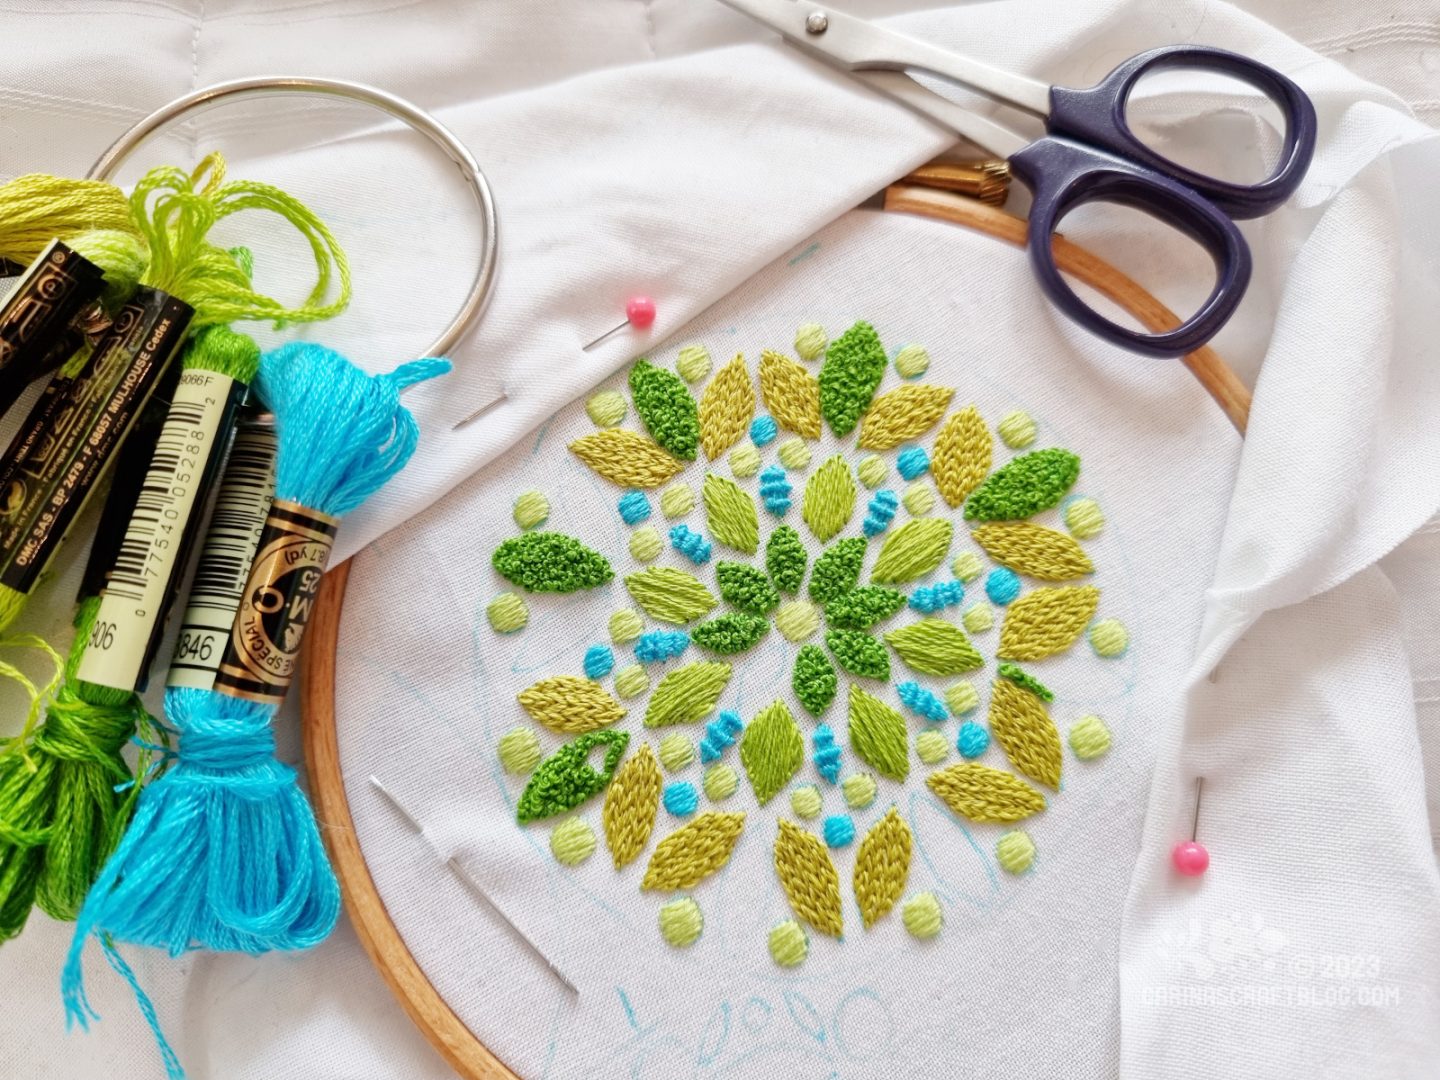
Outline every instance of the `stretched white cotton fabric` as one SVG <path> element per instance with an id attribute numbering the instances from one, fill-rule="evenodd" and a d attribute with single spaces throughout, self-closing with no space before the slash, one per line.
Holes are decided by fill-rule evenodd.
<path id="1" fill-rule="evenodd" d="M 1140 746 L 1158 757 L 1118 949 L 1122 1006 L 1099 1006 L 1081 1028 L 1036 1024 L 1043 1040 L 1069 1034 L 1109 1049 L 1085 1060 L 1104 1075 L 1236 1074 L 1263 1055 L 1267 1075 L 1311 1075 L 1321 1060 L 1341 1075 L 1427 1075 L 1434 1033 L 1434 860 L 1413 767 L 1416 696 L 1405 685 L 1410 664 L 1433 725 L 1433 633 L 1414 598 L 1434 565 L 1424 541 L 1407 544 L 1383 565 L 1399 587 L 1404 626 L 1386 584 L 1364 571 L 1435 512 L 1434 253 L 1439 249 L 1427 178 L 1437 153 L 1427 130 L 1409 120 L 1394 97 L 1225 4 L 997 4 L 929 11 L 902 24 L 915 33 L 1033 74 L 1087 83 L 1143 47 L 1191 39 L 1256 55 L 1294 76 L 1317 99 L 1323 137 L 1313 172 L 1292 208 L 1244 228 L 1257 253 L 1257 277 L 1238 320 L 1216 345 L 1249 376 L 1264 362 L 1254 421 L 1230 502 L 1217 495 L 1207 509 L 1226 531 L 1196 561 L 1215 570 L 1204 623 L 1180 629 L 1192 651 L 1174 698 L 1186 705 Z M 945 146 L 945 135 L 776 45 L 715 3 L 460 4 L 390 7 L 206 3 L 203 12 L 142 6 L 83 19 L 46 9 L 7 15 L 7 171 L 79 172 L 132 119 L 194 86 L 264 69 L 367 79 L 430 106 L 476 147 L 502 206 L 502 273 L 497 299 L 479 335 L 457 353 L 461 375 L 446 387 L 416 392 L 427 448 L 408 474 L 411 487 L 341 534 L 344 551 L 355 550 L 525 439 L 556 410 L 651 343 L 623 336 L 589 355 L 577 347 L 616 320 L 626 294 L 649 289 L 662 300 L 656 342 L 868 193 Z M 333 116 L 216 113 L 180 130 L 147 160 L 190 158 L 217 142 L 234 155 L 236 174 L 274 180 L 318 207 L 352 249 L 359 273 L 356 309 L 335 327 L 314 330 L 376 368 L 410 357 L 459 299 L 468 271 L 467 219 L 459 184 L 411 155 L 418 188 L 394 181 L 402 136 L 388 133 L 337 142 Z M 146 984 L 195 1076 L 442 1076 L 349 942 L 303 958 L 153 958 L 141 962 Z M 56 1043 L 60 1011 L 47 992 L 67 929 L 43 922 L 0 953 L 0 968 L 33 986 L 7 1011 L 5 1041 L 32 1076 L 103 1072 L 108 1061 L 143 1071 L 146 1034 L 118 984 L 93 981 L 105 1022 L 88 1038 Z M 1293 30 L 1345 63 L 1424 89 L 1405 28 L 1435 21 L 1417 4 L 1372 31 L 1340 4 L 1309 8 Z M 407 896 L 386 896 L 416 921 L 415 935 L 452 921 L 473 902 L 385 813 L 371 840 L 393 876 L 424 884 Z M 508 1000 L 545 1000 L 550 978 L 497 930 L 474 930 L 473 951 L 447 948 L 431 976 L 509 963 Z M 1205 827 L 1217 865 L 1198 891 L 1181 892 L 1164 866 L 1167 846 L 1185 831 L 1193 776 L 1209 778 Z M 1105 352 L 1035 302 L 1022 362 L 1047 349 L 1090 358 Z M 511 1031 L 516 1065 L 558 1076 L 533 1027 Z M 1320 1003 L 1262 1010 L 1245 987 L 1301 987 Z M 507 403 L 484 423 L 452 437 L 447 424 L 505 389 Z M 1378 986 L 1400 998 L 1329 1004 L 1332 987 Z M 347 625 L 348 651 L 383 651 L 386 639 Z M 262 244 L 258 266 L 284 274 L 298 258 Z M 1172 399 L 1147 384 L 1132 410 L 1169 407 Z M 464 486 L 425 521 L 466 514 Z M 1163 273 L 1143 279 L 1166 298 L 1187 295 Z M 1366 926 L 1391 927 L 1395 942 L 1412 942 L 1402 958 Z M 1176 985 L 1208 992 L 1175 1008 L 1165 994 Z M 926 285 L 960 274 L 948 256 L 925 277 Z M 347 752 L 362 753 L 361 723 L 341 731 Z M 1316 879 L 1335 883 L 1323 898 L 1293 886 Z M 1357 929 L 1360 968 L 1340 967 Z M 1363 899 L 1345 909 L 1329 900 L 1340 887 Z M 1316 974 L 1368 970 L 1380 956 L 1376 979 Z M 1380 1062 L 1363 1056 L 1367 1044 L 1391 1048 Z M 1274 669 L 1300 656 L 1278 690 Z M 1017 263 L 1014 292 L 1033 288 Z M 846 5 L 868 15 L 895 5 Z"/>

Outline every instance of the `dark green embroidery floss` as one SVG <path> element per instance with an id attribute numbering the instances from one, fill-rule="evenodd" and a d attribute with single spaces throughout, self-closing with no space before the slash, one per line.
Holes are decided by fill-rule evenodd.
<path id="1" fill-rule="evenodd" d="M 756 616 L 766 615 L 779 605 L 780 597 L 763 572 L 745 564 L 720 561 L 716 565 L 717 581 L 722 598 L 743 611 Z"/>
<path id="2" fill-rule="evenodd" d="M 827 604 L 825 610 L 827 622 L 833 627 L 851 630 L 867 630 L 902 609 L 907 601 L 905 594 L 891 589 L 875 586 L 866 586 L 843 594 Z"/>
<path id="3" fill-rule="evenodd" d="M 816 645 L 806 645 L 800 649 L 797 655 L 792 676 L 792 688 L 803 707 L 813 716 L 820 717 L 832 701 L 838 688 L 838 678 L 833 665 L 823 651 Z"/>
<path id="4" fill-rule="evenodd" d="M 500 545 L 492 555 L 492 566 L 506 579 L 530 592 L 568 593 L 601 585 L 611 580 L 614 572 L 606 558 L 573 538 L 560 533 L 538 532 L 511 538 Z"/>
<path id="5" fill-rule="evenodd" d="M 734 613 L 724 615 L 695 627 L 691 632 L 691 637 L 696 644 L 712 652 L 722 655 L 731 655 L 743 652 L 754 646 L 767 632 L 769 625 L 765 619 L 750 614 Z"/>
<path id="6" fill-rule="evenodd" d="M 588 733 L 563 746 L 540 764 L 523 792 L 517 805 L 517 819 L 521 824 L 542 819 L 575 808 L 602 790 L 610 781 L 628 744 L 629 734 L 621 731 L 603 730 Z M 598 745 L 606 745 L 602 772 L 596 770 L 587 762 L 591 751 Z"/>
<path id="7" fill-rule="evenodd" d="M 692 461 L 696 458 L 699 435 L 699 425 L 697 404 L 682 380 L 672 372 L 654 366 L 642 358 L 631 368 L 629 383 L 636 409 L 655 441 L 672 455 L 683 460 Z"/>
<path id="8" fill-rule="evenodd" d="M 778 526 L 771 534 L 766 544 L 766 566 L 777 590 L 792 595 L 798 591 L 804 578 L 807 564 L 807 553 L 797 531 L 788 525 Z"/>
<path id="9" fill-rule="evenodd" d="M 825 604 L 856 587 L 862 569 L 866 545 L 865 539 L 856 537 L 839 540 L 825 551 L 817 560 L 813 569 L 809 586 L 809 595 L 816 603 Z"/>

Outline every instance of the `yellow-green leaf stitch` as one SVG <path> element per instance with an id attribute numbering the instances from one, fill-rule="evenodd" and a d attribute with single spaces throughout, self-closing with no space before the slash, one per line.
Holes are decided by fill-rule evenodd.
<path id="1" fill-rule="evenodd" d="M 776 870 L 789 902 L 796 915 L 811 925 L 816 931 L 838 938 L 843 934 L 843 921 L 838 874 L 820 838 L 783 819 L 778 822 L 779 829 L 774 849 L 774 861 Z"/>
<path id="2" fill-rule="evenodd" d="M 853 877 L 855 895 L 866 930 L 891 910 L 904 891 L 910 866 L 912 850 L 912 834 L 909 826 L 893 806 L 869 831 L 860 844 L 856 858 Z"/>
<path id="3" fill-rule="evenodd" d="M 731 447 L 746 431 L 754 414 L 755 396 L 749 373 L 742 354 L 737 354 L 734 359 L 719 370 L 706 388 L 699 405 L 699 417 L 701 445 L 708 459 L 713 461 Z"/>
<path id="4" fill-rule="evenodd" d="M 686 461 L 694 460 L 699 436 L 699 426 L 696 403 L 682 379 L 670 371 L 655 366 L 643 359 L 635 363 L 629 375 L 629 384 L 636 409 L 655 441 L 672 455 Z"/>
<path id="5" fill-rule="evenodd" d="M 802 736 L 789 710 L 782 701 L 776 700 L 745 727 L 739 750 L 740 759 L 759 803 L 763 806 L 788 783 L 804 761 L 804 748 Z"/>
<path id="6" fill-rule="evenodd" d="M 629 733 L 611 730 L 599 730 L 582 734 L 544 760 L 532 775 L 517 804 L 517 820 L 523 824 L 575 808 L 603 789 L 613 775 L 628 744 Z M 589 764 L 588 758 L 595 747 L 606 746 L 602 770 L 598 771 Z"/>
<path id="7" fill-rule="evenodd" d="M 685 723 L 695 723 L 705 718 L 713 710 L 731 675 L 731 665 L 723 662 L 697 661 L 670 672 L 661 681 L 650 699 L 644 722 L 646 727 L 660 727 Z"/>
<path id="8" fill-rule="evenodd" d="M 569 734 L 577 734 L 595 730 L 613 723 L 625 715 L 626 710 L 595 682 L 578 676 L 562 675 L 541 680 L 519 693 L 518 700 L 534 720 L 551 730 Z"/>
<path id="9" fill-rule="evenodd" d="M 974 406 L 969 406 L 948 418 L 937 438 L 931 460 L 931 471 L 941 495 L 952 508 L 959 507 L 983 481 L 992 464 L 993 438 Z"/>
<path id="10" fill-rule="evenodd" d="M 819 376 L 820 392 L 820 410 L 835 434 L 842 437 L 849 434 L 867 408 L 883 377 L 888 361 L 885 351 L 875 330 L 869 323 L 862 321 L 857 323 L 829 345 Z"/>
<path id="11" fill-rule="evenodd" d="M 990 709 L 990 730 L 995 739 L 1004 750 L 1011 764 L 1017 771 L 1033 780 L 1058 790 L 1061 772 L 1062 754 L 1059 733 L 1043 702 L 1039 697 L 1006 678 L 993 681 Z"/>
<path id="12" fill-rule="evenodd" d="M 633 861 L 643 850 L 653 830 L 661 795 L 663 779 L 650 745 L 646 744 L 616 773 L 607 792 L 602 812 L 602 821 L 607 844 L 617 870 Z"/>
<path id="13" fill-rule="evenodd" d="M 652 856 L 641 886 L 645 890 L 669 891 L 690 888 L 720 869 L 728 862 L 744 826 L 745 814 L 741 812 L 706 811 L 661 841 Z"/>
<path id="14" fill-rule="evenodd" d="M 889 535 L 883 545 L 871 574 L 871 581 L 878 584 L 893 584 L 913 581 L 931 572 L 944 561 L 953 535 L 953 524 L 948 518 L 935 517 L 909 520 Z"/>
<path id="15" fill-rule="evenodd" d="M 762 353 L 759 370 L 762 399 L 779 426 L 806 438 L 817 439 L 821 434 L 820 387 L 818 380 L 799 364 L 780 354 L 767 350 Z"/>
<path id="16" fill-rule="evenodd" d="M 1074 483 L 1080 470 L 1080 460 L 1074 453 L 1058 448 L 1048 448 L 1029 453 L 1016 458 L 990 476 L 967 500 L 964 512 L 965 519 L 988 521 L 1022 519 L 1057 505 Z"/>
<path id="17" fill-rule="evenodd" d="M 689 622 L 707 613 L 717 605 L 718 601 L 698 579 L 683 571 L 669 567 L 652 567 L 625 576 L 625 584 L 632 597 L 648 615 L 662 621 L 679 625 Z"/>
<path id="18" fill-rule="evenodd" d="M 920 384 L 901 386 L 876 398 L 863 417 L 858 442 L 859 448 L 871 450 L 887 450 L 916 438 L 935 425 L 944 414 L 954 393 L 952 388 Z"/>
<path id="19" fill-rule="evenodd" d="M 943 619 L 928 618 L 886 633 L 884 637 L 908 668 L 921 673 L 940 676 L 956 675 L 983 667 L 984 660 L 960 628 Z"/>
<path id="20" fill-rule="evenodd" d="M 982 525 L 972 530 L 973 539 L 996 561 L 1022 574 L 1044 581 L 1068 581 L 1090 574 L 1094 569 L 1091 560 L 1072 538 L 1060 532 L 1025 522 L 1005 522 Z"/>
<path id="21" fill-rule="evenodd" d="M 1043 795 L 1011 774 L 976 763 L 961 763 L 936 771 L 927 778 L 927 786 L 953 810 L 977 822 L 1007 822 L 1020 820 L 1045 809 L 1046 803 Z"/>
<path id="22" fill-rule="evenodd" d="M 909 767 L 907 732 L 905 721 L 898 711 L 851 683 L 849 697 L 849 730 L 851 746 L 860 757 L 882 775 L 902 783 L 907 779 Z"/>
<path id="23" fill-rule="evenodd" d="M 1007 608 L 997 656 L 1002 659 L 1024 661 L 1039 660 L 1065 651 L 1080 637 L 1098 607 L 1099 590 L 1092 586 L 1079 587 L 1039 588 L 1024 595 Z"/>
<path id="24" fill-rule="evenodd" d="M 837 454 L 828 459 L 808 480 L 803 497 L 802 517 L 813 533 L 823 544 L 843 528 L 853 513 L 856 497 L 856 487 L 850 468 L 843 455 Z"/>
<path id="25" fill-rule="evenodd" d="M 636 433 L 623 428 L 610 428 L 580 438 L 569 444 L 569 449 L 600 476 L 623 487 L 653 488 L 661 485 L 681 471 L 684 466 L 655 443 Z"/>
<path id="26" fill-rule="evenodd" d="M 713 540 L 746 554 L 755 554 L 759 544 L 758 519 L 753 499 L 731 480 L 709 472 L 704 479 L 703 498 L 707 514 L 707 523 Z"/>

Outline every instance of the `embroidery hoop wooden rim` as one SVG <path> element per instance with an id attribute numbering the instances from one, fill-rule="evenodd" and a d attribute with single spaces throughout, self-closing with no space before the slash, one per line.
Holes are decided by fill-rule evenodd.
<path id="1" fill-rule="evenodd" d="M 342 888 L 346 910 L 371 961 L 416 1026 L 453 1069 L 466 1080 L 519 1080 L 516 1075 L 477 1038 L 445 1002 L 413 957 L 387 911 L 370 874 L 354 828 L 341 772 L 335 713 L 336 654 L 344 596 L 353 563 L 348 560 L 326 573 L 303 647 L 302 718 L 304 751 L 317 818 Z M 1026 240 L 1026 221 L 973 199 L 918 185 L 896 184 L 886 190 L 885 210 L 921 215 L 962 225 L 1020 247 Z M 1079 246 L 1057 236 L 1054 249 L 1059 267 L 1127 310 L 1153 333 L 1172 328 L 1181 322 L 1172 312 L 1128 277 Z M 1208 346 L 1182 359 L 1243 436 L 1252 395 L 1225 362 Z"/>

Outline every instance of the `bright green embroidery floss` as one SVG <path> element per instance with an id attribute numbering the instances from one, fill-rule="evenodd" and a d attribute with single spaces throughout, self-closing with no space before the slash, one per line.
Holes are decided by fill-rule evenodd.
<path id="1" fill-rule="evenodd" d="M 657 687 L 647 707 L 644 723 L 646 727 L 661 727 L 684 723 L 694 723 L 703 719 L 713 710 L 731 675 L 731 665 L 721 662 L 697 661 L 666 674 Z"/>
<path id="2" fill-rule="evenodd" d="M 738 775 L 732 767 L 722 762 L 717 762 L 706 769 L 703 778 L 703 788 L 707 797 L 712 801 L 717 802 L 725 800 L 734 794 L 738 788 Z"/>
<path id="3" fill-rule="evenodd" d="M 517 726 L 500 738 L 497 749 L 499 758 L 506 772 L 517 775 L 528 775 L 540 762 L 542 755 L 539 739 L 529 727 Z"/>
<path id="4" fill-rule="evenodd" d="M 522 824 L 558 814 L 576 807 L 600 791 L 608 784 L 624 753 L 629 740 L 628 733 L 610 730 L 600 730 L 584 734 L 563 746 L 540 764 L 528 783 L 517 804 L 517 819 Z M 601 745 L 606 747 L 602 771 L 596 770 L 587 762 L 591 751 Z"/>
<path id="5" fill-rule="evenodd" d="M 505 541 L 493 552 L 492 561 L 493 568 L 509 581 L 530 592 L 568 593 L 605 584 L 614 576 L 611 565 L 604 557 L 572 537 L 553 532 L 531 532 Z"/>
<path id="6" fill-rule="evenodd" d="M 629 375 L 629 383 L 636 409 L 654 440 L 673 456 L 685 461 L 693 461 L 696 456 L 699 438 L 698 406 L 685 385 L 677 376 L 642 359 L 636 362 Z"/>
<path id="7" fill-rule="evenodd" d="M 873 776 L 867 773 L 856 773 L 848 776 L 841 782 L 841 789 L 847 805 L 854 809 L 865 809 L 873 803 L 878 793 L 878 788 Z"/>
<path id="8" fill-rule="evenodd" d="M 838 688 L 838 678 L 834 668 L 827 656 L 818 646 L 806 645 L 798 652 L 792 676 L 792 688 L 802 706 L 813 716 L 820 717 L 832 701 Z"/>
<path id="9" fill-rule="evenodd" d="M 688 947 L 700 938 L 704 924 L 703 915 L 697 903 L 691 897 L 680 897 L 661 906 L 658 915 L 658 922 L 662 936 L 668 944 L 678 948 Z"/>
<path id="10" fill-rule="evenodd" d="M 952 570 L 956 577 L 963 582 L 969 583 L 979 578 L 984 571 L 984 564 L 980 558 L 972 552 L 963 552 L 956 556 L 952 563 Z"/>
<path id="11" fill-rule="evenodd" d="M 555 859 L 563 865 L 573 867 L 585 861 L 594 852 L 596 845 L 596 836 L 592 828 L 584 819 L 577 817 L 570 817 L 551 830 L 550 847 Z"/>
<path id="12" fill-rule="evenodd" d="M 695 500 L 693 491 L 687 484 L 678 481 L 669 485 L 661 492 L 660 501 L 662 513 L 668 518 L 683 517 L 693 509 Z"/>
<path id="13" fill-rule="evenodd" d="M 808 957 L 808 938 L 804 930 L 795 919 L 787 919 L 772 928 L 768 936 L 768 948 L 774 962 L 781 967 L 790 968 L 799 966 Z"/>
<path id="14" fill-rule="evenodd" d="M 598 426 L 604 428 L 614 427 L 622 421 L 628 409 L 627 401 L 618 391 L 606 390 L 593 395 L 586 401 L 586 411 L 592 421 Z"/>
<path id="15" fill-rule="evenodd" d="M 819 627 L 819 613 L 815 605 L 803 600 L 792 600 L 781 605 L 774 615 L 776 627 L 787 640 L 796 644 L 812 636 Z"/>
<path id="16" fill-rule="evenodd" d="M 928 618 L 886 633 L 885 639 L 909 668 L 920 673 L 941 676 L 953 675 L 975 670 L 983 666 L 984 660 L 959 628 L 943 619 Z"/>
<path id="17" fill-rule="evenodd" d="M 491 601 L 486 610 L 488 619 L 493 629 L 499 633 L 506 634 L 513 633 L 523 628 L 528 620 L 528 609 L 523 599 L 517 594 L 510 592 L 502 592 Z"/>
<path id="18" fill-rule="evenodd" d="M 612 640 L 615 644 L 627 644 L 636 640 L 641 636 L 644 626 L 642 617 L 632 609 L 619 609 L 612 614 L 609 621 L 609 633 Z"/>
<path id="19" fill-rule="evenodd" d="M 1111 743 L 1111 736 L 1106 726 L 1098 716 L 1091 715 L 1082 718 L 1070 727 L 1068 734 L 1068 742 L 1076 756 L 1082 760 L 1088 761 L 1103 755 L 1109 750 Z"/>
<path id="20" fill-rule="evenodd" d="M 821 413 L 837 436 L 843 437 L 852 431 L 872 399 L 883 377 L 888 361 L 885 351 L 874 328 L 861 320 L 828 346 L 825 360 L 819 373 Z"/>
<path id="21" fill-rule="evenodd" d="M 754 476 L 759 470 L 761 463 L 760 454 L 753 445 L 742 444 L 731 451 L 729 458 L 732 471 L 736 477 L 745 478 Z"/>
<path id="22" fill-rule="evenodd" d="M 1014 830 L 1003 835 L 997 840 L 996 851 L 997 859 L 1004 870 L 1012 874 L 1022 874 L 1032 867 L 1035 855 L 1035 848 L 1033 842 L 1027 833 L 1022 830 Z"/>
<path id="23" fill-rule="evenodd" d="M 998 674 L 1033 694 L 1045 702 L 1054 702 L 1054 693 L 1032 676 L 1025 672 L 1016 665 L 1009 663 L 1001 663 L 998 668 Z"/>
<path id="24" fill-rule="evenodd" d="M 976 603 L 966 610 L 962 618 L 962 622 L 965 628 L 969 633 L 976 634 L 983 633 L 993 628 L 994 622 L 994 616 L 990 607 L 983 603 Z"/>
<path id="25" fill-rule="evenodd" d="M 866 547 L 866 539 L 857 537 L 839 540 L 830 547 L 816 560 L 809 583 L 809 595 L 812 600 L 823 605 L 855 587 L 858 582 L 862 568 Z"/>
<path id="26" fill-rule="evenodd" d="M 722 598 L 744 612 L 759 616 L 767 615 L 779 605 L 780 596 L 764 573 L 746 564 L 721 561 L 716 564 L 717 581 Z"/>
<path id="27" fill-rule="evenodd" d="M 1086 498 L 1078 498 L 1066 506 L 1064 512 L 1064 522 L 1071 533 L 1078 539 L 1087 540 L 1098 536 L 1103 529 L 1105 520 L 1102 510 L 1094 500 Z"/>
<path id="28" fill-rule="evenodd" d="M 843 594 L 828 603 L 825 609 L 826 621 L 833 627 L 852 630 L 869 630 L 878 623 L 892 616 L 906 606 L 906 595 L 895 590 L 877 586 L 866 586 Z"/>
<path id="29" fill-rule="evenodd" d="M 794 594 L 799 590 L 804 578 L 808 557 L 804 546 L 797 531 L 788 525 L 782 525 L 773 530 L 766 544 L 766 566 L 776 589 L 787 594 Z"/>
<path id="30" fill-rule="evenodd" d="M 895 710 L 852 683 L 849 698 L 849 732 L 851 745 L 859 757 L 887 778 L 902 782 L 908 777 L 909 766 L 907 730 L 904 718 Z"/>
<path id="31" fill-rule="evenodd" d="M 730 613 L 696 626 L 691 632 L 692 640 L 701 647 L 721 655 L 734 655 L 748 650 L 758 643 L 768 630 L 769 624 L 764 618 L 744 613 Z"/>
<path id="32" fill-rule="evenodd" d="M 817 323 L 808 323 L 800 326 L 797 330 L 794 343 L 797 353 L 803 361 L 812 361 L 818 358 L 824 351 L 828 341 L 824 328 Z"/>
<path id="33" fill-rule="evenodd" d="M 644 693 L 649 687 L 649 675 L 641 664 L 633 664 L 621 669 L 615 675 L 615 690 L 622 698 L 631 699 Z"/>
<path id="34" fill-rule="evenodd" d="M 523 530 L 528 530 L 541 524 L 548 518 L 550 506 L 545 494 L 535 490 L 523 492 L 516 499 L 513 506 L 513 517 L 517 525 Z"/>
<path id="35" fill-rule="evenodd" d="M 679 352 L 676 364 L 676 368 L 681 377 L 692 384 L 702 381 L 710 372 L 712 365 L 710 354 L 705 346 L 696 344 L 684 347 Z"/>
<path id="36" fill-rule="evenodd" d="M 739 756 L 759 803 L 763 806 L 788 783 L 802 764 L 804 756 L 803 741 L 796 723 L 784 703 L 776 700 L 745 727 L 739 746 Z"/>
<path id="37" fill-rule="evenodd" d="M 923 346 L 911 344 L 903 347 L 896 355 L 894 359 L 894 365 L 898 374 L 903 378 L 910 379 L 917 378 L 926 372 L 930 364 L 930 357 L 928 352 Z"/>
<path id="38" fill-rule="evenodd" d="M 649 562 L 658 557 L 663 549 L 663 542 L 658 532 L 653 526 L 645 525 L 632 532 L 629 542 L 629 548 L 632 555 L 638 562 Z"/>
<path id="39" fill-rule="evenodd" d="M 674 772 L 687 767 L 695 760 L 695 749 L 689 738 L 682 734 L 673 733 L 661 739 L 658 748 L 658 756 L 661 763 L 667 771 Z"/>
<path id="40" fill-rule="evenodd" d="M 841 668 L 852 675 L 883 681 L 890 677 L 889 657 L 881 643 L 873 637 L 862 632 L 839 629 L 832 629 L 826 633 L 826 642 Z"/>
<path id="41" fill-rule="evenodd" d="M 953 535 L 953 524 L 947 517 L 919 518 L 906 522 L 889 535 L 882 547 L 871 574 L 871 580 L 878 584 L 897 584 L 912 581 L 931 572 L 943 562 Z"/>
<path id="42" fill-rule="evenodd" d="M 999 521 L 1025 519 L 1038 512 L 1058 505 L 1077 478 L 1080 470 L 1080 459 L 1074 453 L 1058 448 L 1047 448 L 1017 457 L 993 474 L 970 496 L 965 505 L 964 515 L 967 520 Z"/>
<path id="43" fill-rule="evenodd" d="M 811 451 L 807 443 L 797 436 L 788 439 L 781 443 L 777 449 L 777 453 L 781 463 L 787 470 L 794 471 L 802 470 L 807 467 L 811 459 Z"/>
<path id="44" fill-rule="evenodd" d="M 932 765 L 940 763 L 948 755 L 949 741 L 942 732 L 934 729 L 927 729 L 917 733 L 915 743 L 917 756 L 923 764 Z"/>
<path id="45" fill-rule="evenodd" d="M 758 519 L 753 499 L 732 481 L 712 473 L 707 473 L 703 487 L 703 497 L 707 514 L 707 524 L 712 537 L 719 543 L 746 554 L 755 554 L 759 544 Z"/>
<path id="46" fill-rule="evenodd" d="M 944 923 L 943 912 L 939 902 L 932 892 L 922 892 L 912 896 L 905 901 L 902 907 L 902 920 L 907 932 L 917 939 L 922 940 L 932 939 L 940 933 Z"/>
<path id="47" fill-rule="evenodd" d="M 888 467 L 883 459 L 876 455 L 872 454 L 862 458 L 857 467 L 857 474 L 861 482 L 868 488 L 872 490 L 877 489 L 885 480 L 888 473 Z"/>
<path id="48" fill-rule="evenodd" d="M 791 807 L 796 816 L 806 820 L 815 818 L 821 813 L 823 806 L 821 793 L 814 784 L 808 784 L 795 788 L 791 794 Z"/>

